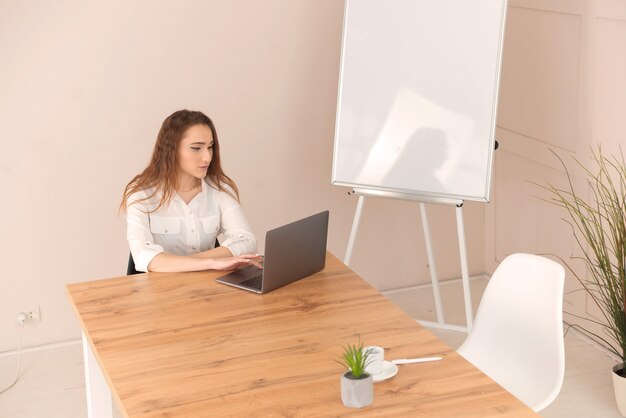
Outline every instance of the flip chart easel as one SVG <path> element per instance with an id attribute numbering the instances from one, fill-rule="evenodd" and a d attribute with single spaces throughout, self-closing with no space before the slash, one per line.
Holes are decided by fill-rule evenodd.
<path id="1" fill-rule="evenodd" d="M 463 200 L 429 197 L 383 191 L 354 188 L 352 194 L 358 194 L 359 198 L 348 242 L 344 264 L 349 265 L 357 232 L 359 225 L 366 196 L 391 198 L 411 201 L 419 203 L 431 279 L 437 317 L 437 322 L 417 320 L 420 324 L 430 327 L 454 331 L 467 332 L 471 331 L 473 320 L 473 314 L 469 278 L 469 273 L 463 221 Z M 456 209 L 457 232 L 458 236 L 463 289 L 466 320 L 466 326 L 453 325 L 445 322 L 438 277 L 436 270 L 425 204 L 453 205 Z"/>

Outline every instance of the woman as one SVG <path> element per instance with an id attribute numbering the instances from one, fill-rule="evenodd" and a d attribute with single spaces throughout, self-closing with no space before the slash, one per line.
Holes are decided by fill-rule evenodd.
<path id="1" fill-rule="evenodd" d="M 171 272 L 196 271 L 209 269 L 228 270 L 252 264 L 261 267 L 261 257 L 256 253 L 257 241 L 241 209 L 237 185 L 221 169 L 218 139 L 213 122 L 201 112 L 182 110 L 174 113 L 165 119 L 157 138 L 151 161 L 146 169 L 132 179 L 125 189 L 120 209 L 126 211 L 127 227 L 127 237 L 136 268 L 140 271 Z M 214 248 L 217 235 L 224 236 L 219 247 Z"/>

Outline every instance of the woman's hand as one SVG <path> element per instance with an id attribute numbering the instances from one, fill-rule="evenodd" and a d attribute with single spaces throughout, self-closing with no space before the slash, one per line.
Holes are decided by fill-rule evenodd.
<path id="1" fill-rule="evenodd" d="M 233 270 L 252 265 L 262 269 L 264 267 L 262 266 L 263 258 L 258 254 L 245 254 L 235 257 L 230 257 L 216 258 L 212 259 L 211 268 L 217 270 Z"/>

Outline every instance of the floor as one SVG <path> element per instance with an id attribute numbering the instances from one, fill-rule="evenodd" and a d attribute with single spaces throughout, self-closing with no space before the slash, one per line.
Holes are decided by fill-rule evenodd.
<path id="1" fill-rule="evenodd" d="M 83 418 L 87 417 L 81 345 L 76 341 L 58 347 L 23 353 L 21 377 L 14 387 L 0 396 L 0 418 Z M 541 416 L 547 418 L 620 418 L 614 402 L 610 369 L 616 362 L 570 331 L 565 337 L 566 361 L 566 372 L 564 384 L 559 396 L 550 406 L 541 412 Z M 414 317 L 434 321 L 436 317 L 430 288 L 425 287 L 386 292 L 386 296 Z M 450 323 L 462 324 L 464 315 L 460 284 L 454 281 L 442 286 L 442 298 L 444 302 L 446 318 Z M 6 386 L 14 376 L 17 359 L 15 355 L 0 355 L 0 390 Z M 432 330 L 452 347 L 458 347 L 464 339 L 464 334 L 452 331 Z M 472 282 L 473 307 L 478 306 L 480 296 L 487 282 L 486 278 L 475 278 Z M 121 417 L 120 412 L 114 411 L 114 417 Z"/>

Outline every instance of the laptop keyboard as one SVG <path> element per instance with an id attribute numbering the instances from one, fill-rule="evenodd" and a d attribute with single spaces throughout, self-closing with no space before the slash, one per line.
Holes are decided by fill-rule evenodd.
<path id="1" fill-rule="evenodd" d="M 262 290 L 262 273 L 261 275 L 253 277 L 242 282 L 239 285 L 253 289 L 260 290 L 258 291 Z"/>

